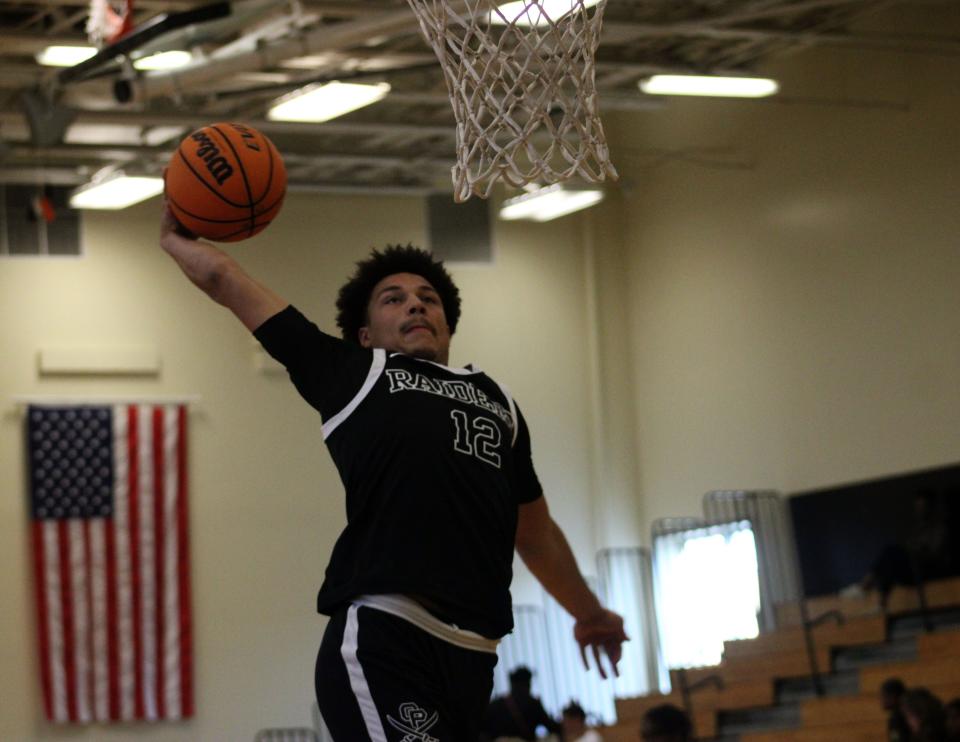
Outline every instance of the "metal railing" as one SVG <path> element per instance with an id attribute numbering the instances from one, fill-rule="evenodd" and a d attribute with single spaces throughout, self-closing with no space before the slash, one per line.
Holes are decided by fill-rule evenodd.
<path id="1" fill-rule="evenodd" d="M 911 568 L 913 573 L 922 625 L 924 632 L 929 633 L 933 631 L 933 627 L 930 615 L 926 592 L 926 578 L 918 560 L 915 556 L 911 559 Z"/>
<path id="2" fill-rule="evenodd" d="M 806 597 L 799 600 L 799 606 L 810 670 L 810 675 L 815 692 L 820 698 L 825 694 L 816 649 L 816 644 L 813 630 L 818 626 L 833 618 L 839 625 L 843 625 L 846 619 L 843 613 L 837 609 L 827 611 L 812 620 L 809 616 Z M 926 580 L 918 566 L 915 562 L 912 566 L 914 574 L 914 584 L 917 596 L 919 612 L 924 633 L 931 633 L 933 629 L 926 592 Z M 887 602 L 883 599 L 881 606 L 885 619 L 889 619 Z"/>
<path id="3" fill-rule="evenodd" d="M 697 738 L 696 721 L 694 716 L 691 695 L 697 691 L 710 685 L 714 685 L 719 690 L 724 689 L 724 682 L 722 678 L 719 674 L 711 674 L 691 684 L 688 682 L 686 668 L 679 668 L 677 674 L 681 693 L 683 708 L 691 724 L 693 732 L 693 738 Z"/>
<path id="4" fill-rule="evenodd" d="M 815 638 L 812 632 L 816 627 L 832 619 L 837 621 L 838 625 L 845 624 L 845 616 L 838 610 L 830 610 L 813 619 L 809 617 L 806 597 L 800 599 L 799 605 L 807 655 L 810 668 L 810 677 L 817 697 L 823 697 L 825 693 L 817 656 Z"/>

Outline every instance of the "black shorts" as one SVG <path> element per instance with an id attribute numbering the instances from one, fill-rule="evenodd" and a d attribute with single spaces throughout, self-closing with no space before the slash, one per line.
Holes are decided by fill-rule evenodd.
<path id="1" fill-rule="evenodd" d="M 323 638 L 316 663 L 315 684 L 319 708 L 334 742 L 474 742 L 492 691 L 493 670 L 498 658 L 493 653 L 462 648 L 431 635 L 404 619 L 370 607 L 351 604 L 341 609 L 331 617 Z"/>

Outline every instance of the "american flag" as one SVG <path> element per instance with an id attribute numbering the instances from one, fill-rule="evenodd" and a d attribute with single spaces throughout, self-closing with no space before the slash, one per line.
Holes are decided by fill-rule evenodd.
<path id="1" fill-rule="evenodd" d="M 194 715 L 191 604 L 189 584 L 186 469 L 186 410 L 183 405 L 29 406 L 27 419 L 32 527 L 41 676 L 46 717 L 51 721 L 81 723 L 188 718 Z"/>

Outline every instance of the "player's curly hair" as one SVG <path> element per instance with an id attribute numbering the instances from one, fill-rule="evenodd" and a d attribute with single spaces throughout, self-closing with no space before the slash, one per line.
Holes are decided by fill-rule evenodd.
<path id="1" fill-rule="evenodd" d="M 450 334 L 454 334 L 460 315 L 460 298 L 458 289 L 441 261 L 434 259 L 431 253 L 411 245 L 387 245 L 382 252 L 374 249 L 366 260 L 357 262 L 355 274 L 340 289 L 336 303 L 338 311 L 336 321 L 344 340 L 359 344 L 358 331 L 368 323 L 367 311 L 371 294 L 377 283 L 387 276 L 398 273 L 410 273 L 418 275 L 427 280 L 438 293 L 443 307 Z"/>

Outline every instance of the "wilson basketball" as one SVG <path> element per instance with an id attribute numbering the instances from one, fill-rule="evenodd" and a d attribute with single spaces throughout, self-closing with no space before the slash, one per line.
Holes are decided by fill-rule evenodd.
<path id="1" fill-rule="evenodd" d="M 280 154 L 268 138 L 252 127 L 234 123 L 217 123 L 194 131 L 183 140 L 170 162 L 165 175 L 165 194 L 173 214 L 180 224 L 195 235 L 219 242 L 233 242 L 249 238 L 266 228 L 280 211 L 286 189 L 286 171 Z"/>

